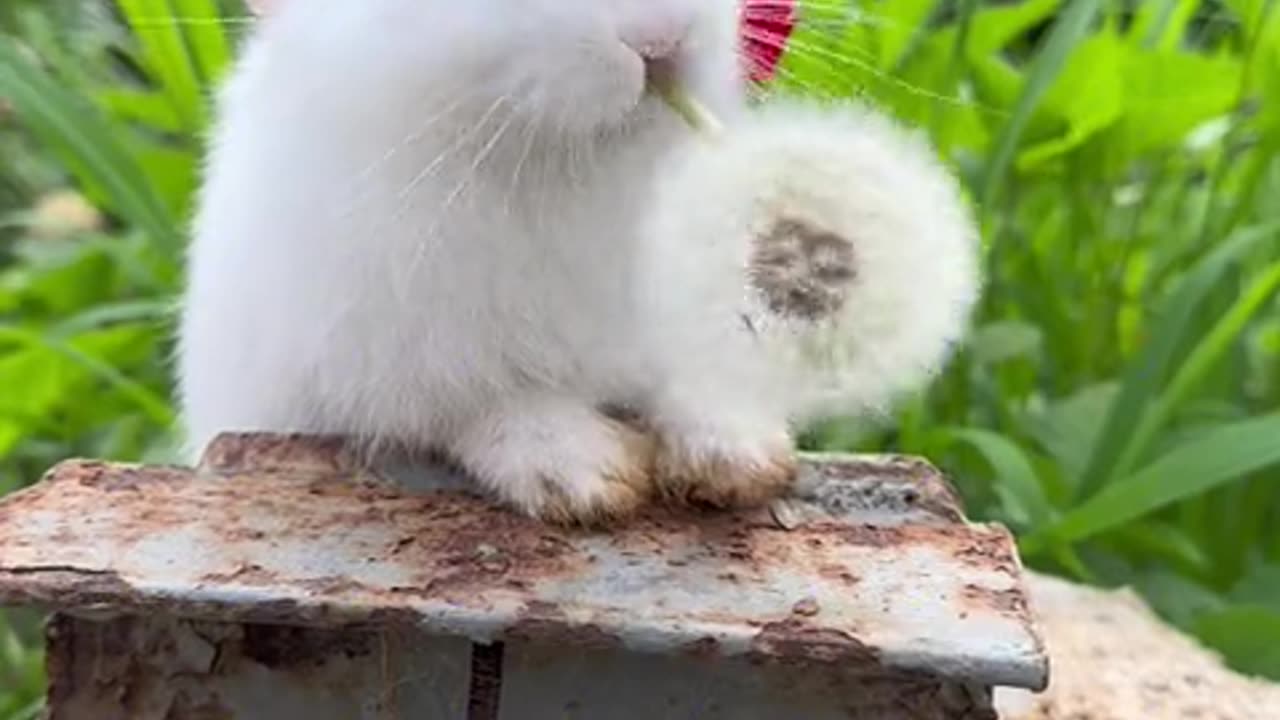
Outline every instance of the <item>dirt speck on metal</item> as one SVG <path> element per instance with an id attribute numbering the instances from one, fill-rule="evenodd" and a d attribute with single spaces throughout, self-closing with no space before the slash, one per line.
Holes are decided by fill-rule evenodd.
<path id="1" fill-rule="evenodd" d="M 562 610 L 553 603 L 531 602 L 504 633 L 504 639 L 510 641 L 521 641 L 529 643 L 568 646 L 591 650 L 608 650 L 622 647 L 623 643 L 620 638 L 589 622 L 572 623 Z"/>
<path id="2" fill-rule="evenodd" d="M 807 597 L 799 601 L 793 606 L 792 610 L 795 615 L 806 617 L 812 617 L 817 615 L 821 612 L 821 607 L 816 599 L 811 597 Z"/>

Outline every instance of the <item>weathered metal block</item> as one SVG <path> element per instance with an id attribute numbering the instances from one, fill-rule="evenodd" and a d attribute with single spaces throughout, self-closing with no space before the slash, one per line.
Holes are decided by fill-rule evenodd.
<path id="1" fill-rule="evenodd" d="M 1041 690 L 1047 682 L 1047 659 L 1030 619 L 1016 551 L 1006 530 L 965 522 L 955 495 L 931 465 L 902 457 L 809 456 L 794 495 L 758 512 L 704 514 L 656 508 L 610 533 L 564 530 L 524 519 L 465 492 L 458 477 L 437 466 L 410 463 L 371 471 L 350 459 L 334 439 L 228 435 L 215 443 L 197 470 L 75 461 L 58 466 L 37 486 L 0 501 L 0 603 L 42 606 L 57 612 L 49 627 L 50 704 L 52 720 L 291 720 L 341 720 L 397 718 L 551 719 L 730 718 L 748 720 L 851 718 L 994 718 L 989 695 L 995 685 Z"/>

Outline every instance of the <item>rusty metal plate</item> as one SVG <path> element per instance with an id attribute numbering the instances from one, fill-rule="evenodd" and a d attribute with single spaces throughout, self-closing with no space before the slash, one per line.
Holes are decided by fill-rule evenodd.
<path id="1" fill-rule="evenodd" d="M 515 643 L 472 647 L 466 640 L 397 633 L 387 628 L 304 629 L 281 626 L 199 622 L 155 616 L 93 621 L 59 614 L 49 627 L 49 720 L 797 720 L 996 720 L 988 689 L 921 676 L 839 674 L 835 668 L 781 667 L 764 670 L 743 659 L 716 659 Z"/>
<path id="2" fill-rule="evenodd" d="M 415 486 L 459 487 L 458 479 L 440 470 L 362 471 L 334 441 L 229 435 L 211 447 L 200 470 L 68 461 L 30 489 L 0 501 L 0 601 L 70 611 L 89 618 L 157 611 L 193 620 L 335 627 L 356 624 L 409 627 L 430 635 L 600 650 L 734 659 L 758 666 L 837 666 L 849 674 L 911 671 L 968 683 L 1043 689 L 1048 661 L 1030 621 L 1019 563 L 1010 535 L 1000 527 L 965 523 L 951 489 L 932 467 L 920 461 L 888 457 L 808 457 L 794 497 L 758 512 L 703 514 L 658 508 L 609 533 L 563 530 L 517 516 L 459 490 L 411 491 L 387 481 L 388 476 Z"/>

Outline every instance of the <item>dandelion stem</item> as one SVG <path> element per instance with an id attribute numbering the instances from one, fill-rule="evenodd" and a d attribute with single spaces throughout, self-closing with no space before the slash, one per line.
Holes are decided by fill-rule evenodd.
<path id="1" fill-rule="evenodd" d="M 677 114 L 689 124 L 694 131 L 709 139 L 713 139 L 719 136 L 723 130 L 723 125 L 710 109 L 694 98 L 676 78 L 674 73 L 659 63 L 655 63 L 650 66 L 648 78 L 650 88 Z"/>

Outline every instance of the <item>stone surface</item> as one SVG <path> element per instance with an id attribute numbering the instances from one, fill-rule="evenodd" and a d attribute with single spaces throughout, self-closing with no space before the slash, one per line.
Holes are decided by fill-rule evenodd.
<path id="1" fill-rule="evenodd" d="M 1103 591 L 1032 573 L 1026 573 L 1032 608 L 1050 654 L 1051 678 L 1048 692 L 1038 696 L 1020 690 L 998 689 L 996 695 L 997 708 L 1003 720 L 1280 720 L 1280 685 L 1245 677 L 1226 669 L 1218 657 L 1159 620 L 1138 596 L 1129 591 Z"/>

